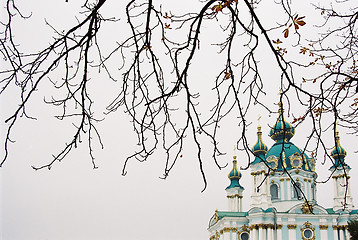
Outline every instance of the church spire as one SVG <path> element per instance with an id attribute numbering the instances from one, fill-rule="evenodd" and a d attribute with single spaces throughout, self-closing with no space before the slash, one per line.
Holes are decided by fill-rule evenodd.
<path id="1" fill-rule="evenodd" d="M 234 155 L 233 158 L 233 167 L 228 176 L 231 182 L 229 186 L 226 189 L 228 201 L 228 210 L 232 212 L 241 212 L 242 210 L 242 201 L 244 188 L 240 185 L 239 180 L 241 179 L 242 175 L 240 171 L 238 170 L 237 165 L 236 155 Z"/>
<path id="2" fill-rule="evenodd" d="M 353 201 L 350 188 L 351 184 L 349 181 L 350 178 L 349 173 L 351 168 L 345 162 L 345 158 L 347 154 L 346 150 L 341 146 L 339 134 L 335 126 L 335 146 L 331 152 L 331 156 L 333 157 L 335 161 L 330 170 L 333 172 L 332 177 L 334 184 L 334 203 L 333 210 L 336 212 L 342 211 L 342 209 L 350 212 L 354 208 Z"/>

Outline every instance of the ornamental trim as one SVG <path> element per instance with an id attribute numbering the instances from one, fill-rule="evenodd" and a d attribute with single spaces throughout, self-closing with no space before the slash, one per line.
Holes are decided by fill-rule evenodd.
<path id="1" fill-rule="evenodd" d="M 297 225 L 295 224 L 289 224 L 287 225 L 288 229 L 296 229 L 297 227 Z"/>

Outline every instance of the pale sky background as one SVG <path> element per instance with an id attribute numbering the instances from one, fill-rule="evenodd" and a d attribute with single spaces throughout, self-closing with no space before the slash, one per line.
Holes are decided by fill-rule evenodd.
<path id="1" fill-rule="evenodd" d="M 85 145 L 80 145 L 78 149 L 73 150 L 63 162 L 55 164 L 51 170 L 34 171 L 30 166 L 48 162 L 52 155 L 64 146 L 64 141 L 70 138 L 71 124 L 56 121 L 53 116 L 57 111 L 43 103 L 43 94 L 51 97 L 52 91 L 37 94 L 28 111 L 39 119 L 35 121 L 20 119 L 13 133 L 13 138 L 17 143 L 10 146 L 10 157 L 0 171 L 1 216 L 0 221 L 0 240 L 74 240 L 109 239 L 147 240 L 182 239 L 191 240 L 208 239 L 207 229 L 209 220 L 216 209 L 227 210 L 225 188 L 230 184 L 227 175 L 230 171 L 234 145 L 240 133 L 233 118 L 228 119 L 222 124 L 221 147 L 228 154 L 219 159 L 221 164 L 229 163 L 228 167 L 220 171 L 212 161 L 210 148 L 205 148 L 203 153 L 204 167 L 208 182 L 208 188 L 202 193 L 203 185 L 196 158 L 196 152 L 189 137 L 182 156 L 166 181 L 160 179 L 164 166 L 163 155 L 159 152 L 143 163 L 132 161 L 128 164 L 128 174 L 124 178 L 121 174 L 124 159 L 135 151 L 135 138 L 130 127 L 129 118 L 120 111 L 108 116 L 98 125 L 106 149 L 95 151 L 96 161 L 99 168 L 94 171 Z M 73 0 L 66 4 L 64 0 L 55 2 L 49 1 L 41 1 L 38 6 L 19 5 L 34 12 L 31 26 L 19 22 L 17 35 L 24 47 L 40 47 L 50 42 L 51 38 L 44 29 L 44 16 L 51 23 L 56 23 L 59 28 L 69 26 L 74 20 L 74 13 L 79 11 Z M 353 184 L 358 181 L 358 166 L 356 137 L 347 134 L 341 130 L 341 143 L 348 153 L 346 161 L 351 167 L 352 196 L 357 209 L 358 193 Z M 263 114 L 261 121 L 264 142 L 270 147 L 274 142 L 268 136 L 269 128 L 276 120 L 277 114 L 269 115 L 259 109 L 248 114 L 252 123 L 248 129 L 249 143 L 251 147 L 256 141 L 257 116 L 259 111 Z M 218 60 L 214 52 L 200 52 L 200 68 L 190 76 L 200 84 L 207 79 L 214 78 L 222 66 L 216 66 L 212 59 Z M 3 120 L 8 117 L 18 102 L 13 90 L 0 96 L 0 127 L 2 136 L 6 125 Z M 318 186 L 318 203 L 327 208 L 333 205 L 333 186 L 331 181 L 326 184 Z M 240 183 L 245 187 L 244 196 L 244 210 L 249 211 L 251 187 L 251 177 L 249 171 L 242 171 L 243 175 Z M 115 94 L 102 90 L 114 83 L 103 81 L 93 95 L 99 97 L 99 106 L 104 106 L 111 101 L 107 97 Z M 297 129 L 292 141 L 299 147 L 303 147 L 306 132 L 303 126 Z M 318 155 L 317 166 L 318 180 L 324 180 L 328 173 L 329 165 L 319 165 L 322 160 Z M 274 73 L 271 66 L 264 66 L 265 79 L 279 79 L 279 73 Z M 267 96 L 271 109 L 276 110 L 277 93 Z M 246 166 L 247 160 L 245 153 L 237 151 L 239 166 Z M 176 1 L 170 1 L 169 6 L 174 9 L 180 7 Z M 272 83 L 273 92 L 278 92 L 278 87 Z M 120 9 L 120 3 L 107 3 L 116 5 Z M 48 89 L 47 85 L 43 83 L 42 89 Z M 266 57 L 263 50 L 262 61 Z M 292 121 L 292 117 L 287 117 L 288 121 Z"/>

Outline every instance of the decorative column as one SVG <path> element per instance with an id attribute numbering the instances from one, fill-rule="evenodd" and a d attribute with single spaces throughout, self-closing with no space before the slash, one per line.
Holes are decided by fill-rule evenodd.
<path id="1" fill-rule="evenodd" d="M 271 224 L 267 226 L 267 240 L 273 240 L 274 239 L 273 236 L 273 227 Z"/>
<path id="2" fill-rule="evenodd" d="M 321 240 L 322 239 L 328 239 L 328 225 L 319 225 L 320 231 Z"/>
<path id="3" fill-rule="evenodd" d="M 272 235 L 271 239 L 274 240 L 276 240 L 276 236 L 275 238 L 276 234 L 276 228 L 275 230 L 273 223 L 271 229 L 272 229 L 271 233 Z"/>
<path id="4" fill-rule="evenodd" d="M 252 225 L 249 227 L 250 231 L 250 240 L 259 240 L 258 236 L 256 235 L 258 234 L 257 225 L 255 224 L 256 225 Z"/>
<path id="5" fill-rule="evenodd" d="M 277 232 L 277 240 L 282 240 L 282 229 L 283 225 L 279 224 L 277 226 L 276 224 Z"/>
<path id="6" fill-rule="evenodd" d="M 292 198 L 292 185 L 290 181 L 292 180 L 290 178 L 286 178 L 286 190 L 287 196 L 286 200 L 291 200 Z"/>
<path id="7" fill-rule="evenodd" d="M 345 230 L 341 229 L 339 231 L 339 239 L 345 239 L 344 236 L 344 231 Z"/>
<path id="8" fill-rule="evenodd" d="M 336 225 L 331 226 L 333 227 L 333 232 L 334 240 L 338 240 L 339 230 L 338 231 L 338 226 Z"/>
<path id="9" fill-rule="evenodd" d="M 260 224 L 258 225 L 259 231 L 258 229 L 259 233 L 258 240 L 265 240 L 265 238 L 263 238 L 263 229 L 264 231 L 263 226 L 264 225 Z"/>
<path id="10" fill-rule="evenodd" d="M 262 238 L 263 240 L 267 240 L 267 225 L 265 224 L 262 225 L 263 229 L 263 234 Z M 261 240 L 261 238 L 259 239 Z"/>
<path id="11" fill-rule="evenodd" d="M 228 227 L 225 227 L 223 230 L 223 239 L 226 240 L 230 240 L 230 230 L 232 230 Z"/>
<path id="12" fill-rule="evenodd" d="M 339 234 L 339 239 L 341 240 L 345 240 L 345 236 L 344 232 L 345 230 L 345 226 L 338 226 Z"/>
<path id="13" fill-rule="evenodd" d="M 283 200 L 287 200 L 285 199 L 284 190 L 284 180 L 286 179 L 280 179 L 280 189 L 281 195 L 280 193 L 281 201 Z"/>
<path id="14" fill-rule="evenodd" d="M 288 224 L 287 226 L 288 228 L 289 240 L 296 240 L 296 229 L 297 225 L 295 224 Z"/>

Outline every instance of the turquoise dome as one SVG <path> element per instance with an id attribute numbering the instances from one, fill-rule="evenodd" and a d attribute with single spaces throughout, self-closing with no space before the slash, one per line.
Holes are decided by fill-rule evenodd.
<path id="1" fill-rule="evenodd" d="M 275 125 L 271 128 L 270 135 L 271 138 L 277 142 L 267 151 L 265 156 L 265 160 L 270 167 L 279 171 L 289 170 L 294 169 L 301 169 L 307 171 L 315 171 L 315 163 L 314 159 L 308 157 L 304 152 L 289 140 L 294 136 L 295 132 L 295 128 L 289 123 L 285 121 L 284 116 L 284 111 L 281 103 L 279 103 L 279 116 L 277 120 Z"/>
<path id="2" fill-rule="evenodd" d="M 261 126 L 258 126 L 257 136 L 257 140 L 256 144 L 252 147 L 252 151 L 255 157 L 255 159 L 253 163 L 251 164 L 254 164 L 263 161 L 268 150 L 268 147 L 263 143 L 262 138 Z"/>
<path id="3" fill-rule="evenodd" d="M 233 167 L 229 174 L 228 173 L 228 178 L 229 178 L 231 182 L 229 186 L 225 189 L 235 188 L 233 187 L 238 187 L 242 189 L 245 189 L 240 185 L 239 180 L 240 180 L 242 176 L 241 172 L 237 169 L 237 163 L 236 156 L 232 157 L 234 158 L 233 163 Z"/>
<path id="4" fill-rule="evenodd" d="M 344 159 L 346 157 L 347 153 L 345 149 L 341 146 L 340 141 L 339 135 L 337 131 L 335 134 L 335 142 L 336 140 L 335 146 L 331 152 L 331 156 L 335 159 L 339 158 Z"/>
<path id="5" fill-rule="evenodd" d="M 332 151 L 331 150 L 331 155 L 335 160 L 335 162 L 331 169 L 335 167 L 339 167 L 346 166 L 349 168 L 350 168 L 345 162 L 345 158 L 347 154 L 346 150 L 341 146 L 340 141 L 339 133 L 337 132 L 335 132 L 335 145 Z"/>
<path id="6" fill-rule="evenodd" d="M 295 128 L 289 123 L 285 121 L 284 116 L 284 111 L 282 105 L 282 103 L 279 103 L 279 116 L 275 124 L 271 129 L 270 134 L 269 134 L 272 139 L 276 141 L 283 140 L 289 140 L 294 136 L 295 132 Z"/>
<path id="7" fill-rule="evenodd" d="M 266 162 L 273 168 L 279 171 L 295 169 L 302 169 L 308 171 L 314 171 L 314 160 L 310 158 L 300 149 L 295 145 L 291 142 L 276 142 L 269 150 L 266 155 Z"/>
<path id="8" fill-rule="evenodd" d="M 268 147 L 263 143 L 262 138 L 261 126 L 258 126 L 257 138 L 257 142 L 256 143 L 253 147 L 252 150 L 255 156 L 258 156 L 262 154 L 265 155 L 268 150 Z"/>

